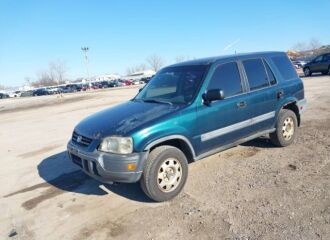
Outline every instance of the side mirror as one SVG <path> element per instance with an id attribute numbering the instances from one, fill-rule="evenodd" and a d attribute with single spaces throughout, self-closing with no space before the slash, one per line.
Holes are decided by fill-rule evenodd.
<path id="1" fill-rule="evenodd" d="M 138 92 L 139 91 L 140 93 L 143 89 L 144 88 L 139 88 Z"/>
<path id="2" fill-rule="evenodd" d="M 223 90 L 219 89 L 210 89 L 212 90 L 208 90 L 206 93 L 205 92 L 202 96 L 205 104 L 208 105 L 213 101 L 220 100 L 224 99 L 224 94 Z"/>

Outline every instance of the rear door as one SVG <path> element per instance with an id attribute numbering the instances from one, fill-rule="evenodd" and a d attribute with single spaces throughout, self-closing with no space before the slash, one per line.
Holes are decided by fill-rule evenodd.
<path id="1" fill-rule="evenodd" d="M 243 67 L 247 81 L 249 93 L 247 95 L 249 98 L 250 104 L 247 109 L 252 115 L 251 121 L 250 132 L 255 133 L 263 130 L 267 130 L 273 128 L 275 116 L 275 111 L 278 100 L 278 94 L 281 94 L 281 90 L 278 90 L 275 77 L 266 61 L 261 58 L 250 59 L 242 60 Z"/>
<path id="2" fill-rule="evenodd" d="M 330 61 L 330 54 L 326 54 L 325 56 L 324 54 L 322 61 L 320 65 L 320 68 L 323 73 L 328 73 L 329 69 Z"/>
<path id="3" fill-rule="evenodd" d="M 320 56 L 317 57 L 317 59 L 316 57 L 312 64 L 310 68 L 312 69 L 309 69 L 313 72 L 320 72 L 322 71 L 323 55 Z"/>

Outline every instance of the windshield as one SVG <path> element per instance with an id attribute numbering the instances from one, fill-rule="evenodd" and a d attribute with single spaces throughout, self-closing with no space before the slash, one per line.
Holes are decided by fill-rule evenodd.
<path id="1" fill-rule="evenodd" d="M 191 66 L 185 66 L 171 67 L 165 68 L 156 74 L 152 79 L 136 97 L 135 100 L 138 100 L 150 102 L 166 103 L 175 104 L 185 104 L 191 102 L 199 88 L 201 82 L 206 71 L 208 67 L 207 65 L 193 65 Z"/>

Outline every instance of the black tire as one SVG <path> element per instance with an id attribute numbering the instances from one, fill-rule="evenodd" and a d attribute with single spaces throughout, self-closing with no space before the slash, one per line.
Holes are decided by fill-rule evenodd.
<path id="1" fill-rule="evenodd" d="M 327 75 L 330 75 L 330 67 L 329 65 Z"/>
<path id="2" fill-rule="evenodd" d="M 279 147 L 285 147 L 291 144 L 292 144 L 295 139 L 297 134 L 298 124 L 296 115 L 292 110 L 286 109 L 281 109 L 278 115 L 278 118 L 276 124 L 276 131 L 270 134 L 270 139 L 273 144 Z M 293 132 L 291 136 L 291 132 L 292 131 L 286 130 L 291 128 L 285 127 L 289 125 L 293 128 Z M 292 119 L 290 120 L 287 119 Z M 289 132 L 290 134 L 287 133 Z"/>
<path id="3" fill-rule="evenodd" d="M 140 183 L 142 189 L 148 197 L 155 201 L 160 202 L 166 201 L 171 199 L 175 197 L 180 193 L 184 186 L 186 182 L 188 174 L 188 162 L 186 157 L 182 151 L 177 148 L 168 145 L 164 145 L 156 148 L 152 150 L 148 157 L 147 161 L 144 168 L 143 174 L 141 178 Z M 158 178 L 158 174 L 163 172 L 161 170 L 162 168 L 165 176 L 168 169 L 164 170 L 162 166 L 168 162 L 168 161 L 172 161 L 173 166 L 179 167 L 180 176 L 179 180 L 176 180 L 173 185 L 169 184 L 174 189 L 168 189 L 171 191 L 166 191 L 166 189 L 161 190 L 160 184 L 162 180 Z M 176 173 L 170 172 L 174 176 L 170 176 L 169 180 L 177 179 Z"/>
<path id="4" fill-rule="evenodd" d="M 308 67 L 303 69 L 305 77 L 307 77 L 311 76 L 312 73 L 311 72 L 309 68 Z"/>

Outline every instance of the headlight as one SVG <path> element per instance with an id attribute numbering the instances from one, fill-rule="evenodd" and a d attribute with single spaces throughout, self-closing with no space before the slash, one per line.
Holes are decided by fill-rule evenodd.
<path id="1" fill-rule="evenodd" d="M 121 154 L 127 154 L 132 153 L 133 149 L 133 141 L 131 137 L 106 137 L 108 138 L 104 138 L 99 147 L 100 152 L 101 151 L 114 153 Z"/>

